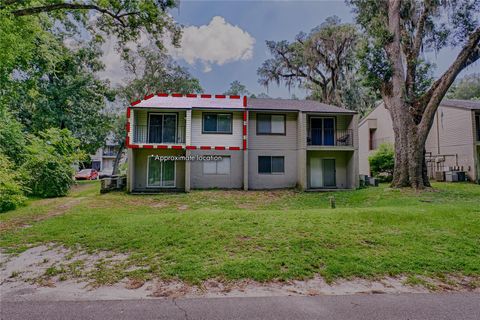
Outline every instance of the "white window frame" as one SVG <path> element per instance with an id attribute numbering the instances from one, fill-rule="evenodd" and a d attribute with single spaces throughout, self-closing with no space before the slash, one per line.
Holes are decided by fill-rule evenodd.
<path id="1" fill-rule="evenodd" d="M 215 162 L 215 173 L 205 173 L 204 166 L 205 162 L 208 162 L 206 161 L 205 160 L 203 164 L 202 162 L 202 171 L 203 175 L 209 176 L 218 175 L 222 176 L 226 176 L 231 174 L 231 156 L 229 155 L 223 156 L 225 155 L 207 155 L 209 156 L 216 157 L 214 156 L 221 157 L 222 157 L 222 161 L 225 158 L 229 158 L 229 172 L 227 173 L 218 173 L 218 161 L 207 161 L 210 162 Z"/>
<path id="2" fill-rule="evenodd" d="M 147 166 L 146 183 L 146 187 L 149 188 L 176 188 L 176 183 L 177 165 L 177 161 L 173 161 L 174 163 L 174 182 L 173 186 L 156 186 L 149 185 L 149 172 L 150 162 L 150 158 L 160 156 L 162 155 L 149 155 L 147 159 Z M 160 177 L 162 177 L 163 171 L 163 161 L 157 160 L 162 163 Z"/>

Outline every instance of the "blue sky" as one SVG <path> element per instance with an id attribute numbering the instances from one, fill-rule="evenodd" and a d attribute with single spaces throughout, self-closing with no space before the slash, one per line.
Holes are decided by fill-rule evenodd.
<path id="1" fill-rule="evenodd" d="M 343 1 L 195 1 L 181 0 L 178 8 L 170 11 L 175 20 L 184 26 L 183 49 L 173 54 L 181 65 L 186 66 L 193 75 L 198 78 L 206 93 L 223 93 L 232 81 L 239 80 L 253 93 L 265 92 L 274 97 L 288 98 L 293 94 L 303 98 L 306 92 L 294 87 L 289 91 L 286 86 L 273 84 L 267 89 L 258 84 L 257 68 L 270 56 L 265 44 L 266 40 L 292 40 L 301 31 L 307 32 L 324 21 L 327 17 L 336 15 L 344 22 L 354 22 L 353 10 Z M 460 48 L 448 48 L 436 53 L 426 53 L 427 58 L 437 66 L 434 72 L 437 76 L 447 68 L 454 59 Z M 111 62 L 111 70 L 107 73 L 115 78 L 120 78 L 118 64 Z M 479 71 L 480 62 L 477 62 L 459 76 Z M 113 60 L 119 61 L 119 56 Z"/>
<path id="2" fill-rule="evenodd" d="M 203 67 L 197 63 L 193 66 L 183 63 L 188 66 L 192 74 L 199 79 L 206 92 L 216 93 L 225 91 L 233 80 L 238 80 L 247 86 L 250 91 L 255 93 L 266 92 L 266 89 L 258 84 L 257 69 L 263 62 L 270 57 L 264 41 L 269 40 L 292 40 L 301 31 L 308 31 L 321 23 L 329 16 L 336 15 L 346 22 L 353 22 L 353 16 L 350 8 L 340 1 L 294 1 L 290 2 L 282 1 L 187 1 L 181 1 L 179 9 L 172 10 L 173 17 L 182 25 L 207 25 L 214 16 L 221 16 L 230 24 L 235 25 L 247 32 L 255 39 L 252 59 L 227 63 L 221 66 L 213 65 L 210 72 L 203 72 Z M 289 90 L 284 86 L 271 85 L 268 89 L 268 94 L 274 97 L 288 98 L 293 92 L 298 96 L 304 96 L 303 90 L 295 89 Z"/>

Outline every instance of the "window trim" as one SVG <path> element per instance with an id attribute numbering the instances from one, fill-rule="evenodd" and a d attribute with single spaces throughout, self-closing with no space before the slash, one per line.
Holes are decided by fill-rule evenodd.
<path id="1" fill-rule="evenodd" d="M 146 188 L 176 188 L 176 183 L 177 165 L 177 161 L 172 160 L 170 160 L 174 162 L 174 182 L 173 186 L 153 186 L 149 184 L 149 178 L 150 162 L 150 158 L 158 156 L 162 156 L 160 155 L 149 155 L 147 158 L 147 165 L 146 184 Z M 163 170 L 163 163 L 162 166 L 161 170 Z M 162 176 L 162 173 L 159 175 Z"/>
<path id="2" fill-rule="evenodd" d="M 271 155 L 258 155 L 257 160 L 257 173 L 260 175 L 284 175 L 285 173 L 285 156 Z M 270 159 L 270 172 L 260 172 L 260 167 L 259 165 L 260 157 L 269 157 Z M 281 172 L 274 172 L 272 171 L 273 167 L 273 158 L 283 158 L 283 171 Z"/>
<path id="3" fill-rule="evenodd" d="M 280 113 L 267 113 L 257 112 L 255 116 L 256 128 L 256 135 L 263 135 L 282 136 L 286 136 L 286 114 Z M 271 133 L 265 133 L 259 132 L 259 126 L 258 115 L 265 115 L 270 116 L 270 123 L 271 121 L 271 116 L 275 115 L 278 116 L 282 116 L 284 121 L 284 128 L 283 133 L 275 133 L 269 132 Z"/>
<path id="4" fill-rule="evenodd" d="M 229 155 L 211 155 L 213 158 L 213 156 L 217 156 L 222 157 L 222 161 L 223 159 L 228 157 L 230 160 L 229 169 L 229 173 L 218 173 L 218 169 L 217 162 L 219 161 L 215 161 L 216 167 L 215 173 L 205 173 L 204 166 L 204 161 L 202 164 L 202 174 L 205 176 L 227 176 L 231 175 L 231 156 Z"/>
<path id="5" fill-rule="evenodd" d="M 202 134 L 233 134 L 233 113 L 231 112 L 202 112 Z M 231 122 L 230 131 L 228 132 L 224 132 L 214 131 L 216 132 L 210 131 L 205 131 L 204 128 L 205 116 L 211 114 L 217 115 L 217 130 L 218 128 L 218 115 L 230 115 L 230 124 Z"/>

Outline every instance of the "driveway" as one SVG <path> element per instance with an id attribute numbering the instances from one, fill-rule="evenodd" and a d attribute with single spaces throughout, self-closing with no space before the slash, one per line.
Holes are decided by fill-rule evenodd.
<path id="1" fill-rule="evenodd" d="M 246 319 L 250 320 L 257 319 L 327 319 L 331 320 L 342 319 L 358 319 L 373 320 L 377 319 L 404 320 L 426 319 L 439 320 L 445 319 L 466 320 L 475 320 L 480 319 L 480 295 L 475 293 L 452 293 L 448 294 L 408 294 L 394 295 L 380 294 L 337 296 L 295 297 L 227 298 L 169 299 L 106 301 L 45 301 L 1 302 L 1 319 L 20 319 L 24 320 L 37 319 L 101 319 L 105 320 L 136 319 L 177 319 L 181 320 L 206 319 Z"/>

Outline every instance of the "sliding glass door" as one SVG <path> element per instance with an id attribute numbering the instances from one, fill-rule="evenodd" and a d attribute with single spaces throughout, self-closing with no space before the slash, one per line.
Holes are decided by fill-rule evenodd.
<path id="1" fill-rule="evenodd" d="M 324 145 L 328 146 L 331 145 L 335 145 L 335 118 L 329 117 L 328 118 L 312 117 L 310 121 L 310 127 L 311 145 Z"/>
<path id="2" fill-rule="evenodd" d="M 148 143 L 176 143 L 176 136 L 177 118 L 176 114 L 166 114 L 150 113 L 149 116 L 148 135 L 149 139 Z"/>
<path id="3" fill-rule="evenodd" d="M 175 161 L 161 161 L 157 159 L 153 156 L 148 158 L 147 179 L 147 187 L 175 187 Z"/>

